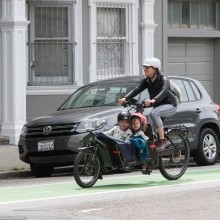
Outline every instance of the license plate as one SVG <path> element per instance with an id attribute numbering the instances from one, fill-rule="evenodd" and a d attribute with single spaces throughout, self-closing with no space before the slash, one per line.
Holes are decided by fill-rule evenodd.
<path id="1" fill-rule="evenodd" d="M 54 150 L 54 140 L 45 140 L 47 141 L 42 141 L 38 142 L 38 151 L 50 151 Z"/>

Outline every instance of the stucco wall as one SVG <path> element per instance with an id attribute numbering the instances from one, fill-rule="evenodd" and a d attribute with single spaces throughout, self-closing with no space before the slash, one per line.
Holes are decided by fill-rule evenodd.
<path id="1" fill-rule="evenodd" d="M 2 83 L 3 79 L 2 74 L 1 74 L 0 75 L 0 128 L 1 130 L 1 126 L 3 119 L 3 114 L 2 116 L 3 112 L 3 108 L 2 110 L 3 106 L 3 93 L 2 95 L 3 91 L 3 85 Z M 0 53 L 0 73 L 3 73 L 2 72 L 2 59 L 1 52 Z M 0 30 L 0 52 L 1 50 L 2 51 L 1 47 L 2 49 L 1 41 L 2 43 L 2 35 Z"/>
<path id="2" fill-rule="evenodd" d="M 141 0 L 139 0 L 138 16 L 138 54 L 139 70 L 139 74 L 142 75 L 143 73 L 143 69 L 141 68 L 142 66 L 142 33 L 141 24 L 140 26 L 142 19 L 142 13 L 141 4 Z"/>
<path id="3" fill-rule="evenodd" d="M 70 95 L 27 95 L 27 121 L 29 121 L 34 118 L 41 116 L 46 115 L 55 111 L 69 96 Z"/>
<path id="4" fill-rule="evenodd" d="M 162 70 L 165 71 L 166 67 L 166 62 L 164 62 L 163 52 L 167 52 L 163 50 L 167 50 L 165 46 L 164 48 L 164 43 L 167 43 L 162 40 L 166 40 L 166 33 L 163 26 L 164 18 L 163 11 L 166 11 L 162 8 L 165 7 L 166 7 L 167 3 L 166 2 L 168 1 L 156 0 L 154 6 L 154 21 L 157 26 L 155 30 L 154 37 L 154 56 L 160 59 L 162 64 Z"/>
<path id="5" fill-rule="evenodd" d="M 3 98 L 3 91 L 2 86 L 3 88 L 2 82 L 3 78 L 2 80 L 2 53 L 1 55 L 2 47 L 2 40 L 1 25 L 0 28 L 0 128 L 1 130 L 1 126 L 3 119 L 3 109 L 2 111 L 3 106 L 2 102 Z M 2 13 L 2 1 L 0 1 L 0 19 L 1 21 Z"/>

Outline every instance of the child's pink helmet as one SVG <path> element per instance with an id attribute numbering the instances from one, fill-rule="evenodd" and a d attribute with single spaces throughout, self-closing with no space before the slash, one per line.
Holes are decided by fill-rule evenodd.
<path id="1" fill-rule="evenodd" d="M 141 113 L 138 112 L 133 114 L 132 115 L 130 118 L 132 121 L 133 117 L 137 117 L 140 118 L 142 124 L 143 122 L 143 125 L 147 125 L 147 120 L 145 116 Z"/>

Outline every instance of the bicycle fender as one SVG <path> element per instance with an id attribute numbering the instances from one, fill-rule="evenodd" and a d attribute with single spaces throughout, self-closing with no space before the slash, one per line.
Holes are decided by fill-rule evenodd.
<path id="1" fill-rule="evenodd" d="M 94 146 L 88 146 L 84 147 L 81 147 L 77 148 L 78 152 L 87 150 L 88 149 L 93 149 L 91 150 L 95 151 Z"/>

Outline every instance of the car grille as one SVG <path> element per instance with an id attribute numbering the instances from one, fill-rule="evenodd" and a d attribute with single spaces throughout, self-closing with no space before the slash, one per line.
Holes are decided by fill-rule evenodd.
<path id="1" fill-rule="evenodd" d="M 67 124 L 63 125 L 57 125 L 45 126 L 27 127 L 27 132 L 26 137 L 46 137 L 55 136 L 66 135 L 74 133 L 75 130 L 78 124 Z"/>

